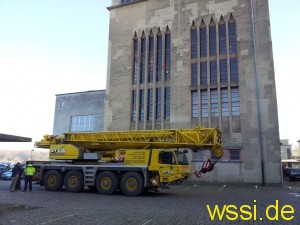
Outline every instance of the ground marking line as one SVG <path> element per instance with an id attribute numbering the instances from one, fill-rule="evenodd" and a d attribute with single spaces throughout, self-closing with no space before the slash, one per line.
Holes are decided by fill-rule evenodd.
<path id="1" fill-rule="evenodd" d="M 41 225 L 54 222 L 55 221 L 69 217 L 73 216 L 79 213 L 78 211 L 77 213 L 75 213 L 65 216 L 54 219 L 43 223 L 41 223 Z"/>
<path id="2" fill-rule="evenodd" d="M 153 220 L 149 220 L 144 223 L 141 225 L 145 225 L 151 222 Z"/>

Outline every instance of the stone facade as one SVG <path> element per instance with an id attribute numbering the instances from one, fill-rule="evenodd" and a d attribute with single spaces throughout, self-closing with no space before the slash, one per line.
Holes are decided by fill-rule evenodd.
<path id="1" fill-rule="evenodd" d="M 72 130 L 71 126 L 72 117 L 77 117 L 78 121 L 75 121 L 77 130 L 86 131 L 103 131 L 104 127 L 104 118 L 105 96 L 105 90 L 97 90 L 95 91 L 91 91 L 72 93 L 60 94 L 56 95 L 56 100 L 54 120 L 53 133 L 55 135 L 61 135 Z M 92 121 L 90 121 L 90 117 L 93 117 Z M 85 126 L 89 123 L 89 127 Z M 79 126 L 82 125 L 82 127 Z"/>
<path id="2" fill-rule="evenodd" d="M 281 141 L 281 159 L 283 160 L 292 159 L 292 151 L 291 147 L 293 147 L 289 144 L 289 140 L 287 139 L 283 139 L 279 141 Z"/>
<path id="3" fill-rule="evenodd" d="M 281 160 L 277 106 L 269 15 L 268 1 L 252 0 L 193 0 L 138 0 L 126 3 L 117 0 L 113 0 L 110 8 L 110 23 L 107 86 L 104 129 L 110 130 L 188 128 L 199 126 L 218 127 L 223 130 L 225 155 L 216 166 L 214 171 L 201 177 L 201 181 L 214 182 L 221 182 L 281 184 Z M 196 85 L 191 84 L 192 63 L 191 54 L 191 31 L 194 27 L 198 33 L 203 26 L 208 33 L 214 24 L 216 29 L 217 55 L 212 57 L 208 56 L 205 60 L 210 61 L 214 59 L 217 63 L 217 83 L 203 85 L 199 82 L 202 59 L 197 59 L 198 71 L 198 81 Z M 171 52 L 170 79 L 159 82 L 133 82 L 133 74 L 136 68 L 138 80 L 141 75 L 141 58 L 142 38 L 146 39 L 146 48 L 149 49 L 149 40 L 151 36 L 155 36 L 154 47 L 158 46 L 158 35 L 162 35 L 162 50 L 166 47 L 166 36 L 169 32 L 171 36 Z M 170 88 L 169 118 L 163 116 L 167 111 L 166 106 L 162 110 L 162 116 L 157 119 L 148 120 L 145 114 L 149 112 L 147 102 L 147 90 L 152 89 L 155 97 L 159 88 L 163 89 Z M 238 81 L 223 85 L 220 81 L 221 74 L 220 63 L 221 58 L 219 36 L 221 24 L 225 24 L 227 53 L 225 57 L 228 73 L 232 57 L 236 58 L 238 63 Z M 225 117 L 221 116 L 221 98 L 224 87 L 232 97 L 234 89 L 239 91 L 238 102 L 238 112 L 234 115 L 233 102 L 229 100 L 229 114 Z M 200 91 L 207 90 L 210 96 L 215 89 L 218 102 L 217 114 L 212 114 L 213 108 L 212 99 L 208 104 L 207 118 L 201 118 L 203 111 Z M 205 151 L 200 157 L 198 153 L 190 153 L 189 158 L 196 171 L 209 156 Z M 235 24 L 237 49 L 235 53 L 231 54 L 229 27 L 232 20 Z M 138 65 L 134 65 L 135 43 L 137 39 L 138 52 Z M 149 77 L 149 54 L 145 58 L 146 77 Z M 192 91 L 196 92 L 195 115 L 193 109 L 193 100 L 191 96 Z M 166 75 L 166 63 L 163 59 L 162 73 Z M 141 104 L 141 90 L 145 90 L 145 97 Z M 238 150 L 239 156 L 235 158 L 232 154 L 233 150 Z M 195 42 L 200 46 L 201 42 L 199 35 Z M 163 90 L 161 99 L 166 99 L 166 93 Z M 163 51 L 162 58 L 166 59 L 167 52 Z M 207 49 L 211 47 L 207 39 Z M 133 90 L 137 92 L 134 98 Z M 207 63 L 209 69 L 212 64 Z M 155 115 L 155 102 L 153 108 Z M 199 56 L 201 50 L 197 50 Z"/>

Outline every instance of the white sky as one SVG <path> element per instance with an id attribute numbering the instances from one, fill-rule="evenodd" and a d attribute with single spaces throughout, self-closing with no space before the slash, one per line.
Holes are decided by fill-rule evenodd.
<path id="1" fill-rule="evenodd" d="M 107 57 L 109 22 L 109 13 L 106 7 L 111 5 L 111 0 L 4 0 L 0 0 L 0 132 L 1 133 L 30 137 L 35 141 L 41 139 L 45 133 L 51 134 L 53 127 L 55 100 L 55 94 L 92 90 L 106 89 Z M 299 70 L 296 66 L 298 62 L 296 54 L 300 52 L 300 47 L 299 43 L 300 31 L 297 20 L 300 7 L 300 0 L 294 0 L 284 1 L 280 0 L 269 0 L 277 92 L 279 114 L 280 134 L 280 139 L 290 139 L 290 143 L 296 143 L 300 138 L 299 126 L 300 122 L 299 110 L 300 106 Z M 15 149 L 20 148 L 29 149 L 33 147 L 32 143 L 24 144 L 12 144 L 0 143 L 0 149 L 7 148 Z"/>

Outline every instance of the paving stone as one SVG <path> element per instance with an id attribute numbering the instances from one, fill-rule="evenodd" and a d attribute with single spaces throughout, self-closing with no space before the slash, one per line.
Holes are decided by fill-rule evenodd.
<path id="1" fill-rule="evenodd" d="M 184 183 L 180 185 L 172 185 L 170 189 L 163 189 L 156 193 L 150 192 L 138 197 L 129 197 L 125 196 L 121 193 L 109 196 L 101 195 L 91 192 L 86 189 L 81 193 L 70 193 L 63 190 L 58 192 L 50 192 L 34 183 L 32 192 L 9 192 L 8 187 L 10 182 L 0 181 L 0 201 L 10 206 L 15 205 L 23 205 L 23 208 L 11 211 L 7 210 L 0 212 L 0 225 L 43 225 L 41 224 L 53 225 L 68 224 L 77 225 L 128 225 L 175 225 L 190 224 L 194 225 L 252 224 L 277 224 L 300 225 L 300 186 L 268 187 L 255 186 L 217 185 L 211 185 L 196 183 Z M 244 221 L 240 219 L 233 221 L 223 218 L 223 220 L 211 220 L 207 209 L 207 205 L 211 206 L 218 205 L 221 207 L 225 205 L 235 205 L 239 207 L 246 204 L 252 206 L 256 205 L 257 211 L 257 220 Z M 265 218 L 265 209 L 271 204 L 275 204 L 277 199 L 279 202 L 279 207 L 289 204 L 293 207 L 295 211 L 293 220 L 289 221 L 285 221 L 281 219 L 278 221 L 270 221 Z M 270 211 L 270 215 L 275 216 L 274 212 Z M 258 220 L 262 217 L 263 221 Z"/>

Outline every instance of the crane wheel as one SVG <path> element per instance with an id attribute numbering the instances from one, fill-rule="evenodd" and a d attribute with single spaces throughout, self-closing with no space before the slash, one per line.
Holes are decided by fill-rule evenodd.
<path id="1" fill-rule="evenodd" d="M 46 189 L 46 190 L 51 191 L 58 191 L 62 188 L 63 184 L 63 179 L 64 181 L 63 175 L 60 171 L 56 170 L 49 170 L 44 177 L 43 182 Z"/>
<path id="2" fill-rule="evenodd" d="M 80 171 L 76 170 L 71 170 L 67 172 L 64 179 L 64 183 L 66 191 L 71 192 L 81 192 L 83 189 L 84 188 L 83 175 Z"/>
<path id="3" fill-rule="evenodd" d="M 125 195 L 130 196 L 136 196 L 141 195 L 144 189 L 143 182 L 143 178 L 141 174 L 137 172 L 128 172 L 126 173 L 125 173 L 121 180 L 121 190 Z"/>
<path id="4" fill-rule="evenodd" d="M 96 186 L 97 190 L 100 194 L 109 195 L 115 193 L 119 185 L 118 177 L 115 173 L 108 171 L 104 171 L 99 174 L 96 179 Z"/>

